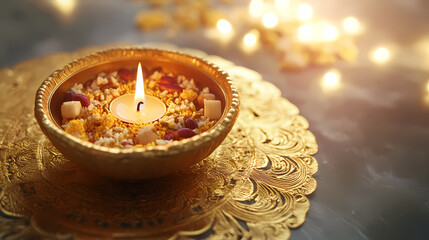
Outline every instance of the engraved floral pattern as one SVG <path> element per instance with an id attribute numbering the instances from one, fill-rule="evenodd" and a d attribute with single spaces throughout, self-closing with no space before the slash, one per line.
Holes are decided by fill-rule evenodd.
<path id="1" fill-rule="evenodd" d="M 207 56 L 231 75 L 240 91 L 241 102 L 239 119 L 231 132 L 219 148 L 209 157 L 199 163 L 172 176 L 136 182 L 120 182 L 96 176 L 65 159 L 50 143 L 40 130 L 33 116 L 33 96 L 42 79 L 55 69 L 76 57 L 98 49 L 91 48 L 68 54 L 58 54 L 22 63 L 11 69 L 0 70 L 0 101 L 2 105 L 0 115 L 0 211 L 0 238 L 14 237 L 67 238 L 73 233 L 75 237 L 178 239 L 191 237 L 217 239 L 243 238 L 266 239 L 287 239 L 290 235 L 290 228 L 295 228 L 304 223 L 309 204 L 306 196 L 316 190 L 316 182 L 312 176 L 317 170 L 317 162 L 313 156 L 317 151 L 317 144 L 313 135 L 308 130 L 308 122 L 300 116 L 298 108 L 282 97 L 279 89 L 262 79 L 261 75 L 247 68 L 232 65 L 220 57 Z M 192 54 L 192 49 L 186 49 L 187 53 Z"/>

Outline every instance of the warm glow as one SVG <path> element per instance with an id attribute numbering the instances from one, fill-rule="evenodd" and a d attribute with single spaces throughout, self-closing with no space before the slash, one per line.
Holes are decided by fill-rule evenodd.
<path id="1" fill-rule="evenodd" d="M 371 57 L 372 61 L 375 63 L 381 64 L 385 63 L 389 61 L 391 56 L 390 53 L 390 52 L 387 48 L 383 47 L 379 47 L 372 52 Z"/>
<path id="2" fill-rule="evenodd" d="M 282 11 L 287 10 L 290 4 L 290 0 L 275 0 L 275 6 L 277 10 Z"/>
<path id="3" fill-rule="evenodd" d="M 61 12 L 65 15 L 70 15 L 73 11 L 75 8 L 76 4 L 76 0 L 52 0 L 53 5 Z"/>
<path id="4" fill-rule="evenodd" d="M 323 77 L 322 83 L 322 87 L 327 90 L 337 89 L 339 87 L 341 78 L 341 74 L 338 72 L 339 71 L 334 69 L 325 73 L 325 74 Z"/>
<path id="5" fill-rule="evenodd" d="M 262 21 L 264 26 L 268 28 L 272 28 L 276 26 L 278 22 L 278 18 L 276 14 L 272 12 L 267 12 L 269 13 L 264 14 Z"/>
<path id="6" fill-rule="evenodd" d="M 110 112 L 117 118 L 122 121 L 129 123 L 147 123 L 152 122 L 160 118 L 165 114 L 166 110 L 166 106 L 160 99 L 150 95 L 146 96 L 145 95 L 144 85 L 141 65 L 139 62 L 138 66 L 136 80 L 136 90 L 135 94 L 124 94 L 117 97 L 112 100 L 110 104 Z"/>
<path id="7" fill-rule="evenodd" d="M 136 89 L 135 93 L 134 100 L 135 109 L 138 110 L 138 104 L 142 101 L 144 105 L 145 103 L 145 97 L 144 84 L 142 70 L 140 62 L 138 65 L 136 83 Z M 142 109 L 142 107 L 139 108 Z"/>
<path id="8" fill-rule="evenodd" d="M 243 37 L 242 45 L 241 43 L 240 47 L 243 52 L 244 52 L 249 54 L 255 52 L 258 48 L 259 50 L 259 38 L 260 34 L 258 30 L 256 29 L 254 29 L 250 31 Z"/>
<path id="9" fill-rule="evenodd" d="M 228 21 L 224 19 L 220 19 L 217 23 L 217 27 L 218 31 L 224 34 L 227 34 L 231 32 L 232 30 L 232 26 Z"/>
<path id="10" fill-rule="evenodd" d="M 313 15 L 313 11 L 312 7 L 308 4 L 307 3 L 303 3 L 298 6 L 297 13 L 298 19 L 303 21 L 311 19 Z"/>
<path id="11" fill-rule="evenodd" d="M 339 33 L 336 27 L 332 25 L 327 25 L 322 28 L 322 35 L 324 40 L 327 41 L 334 41 L 338 39 L 339 35 Z"/>
<path id="12" fill-rule="evenodd" d="M 425 104 L 428 106 L 429 106 L 429 79 L 426 85 L 426 89 L 427 93 L 425 94 L 424 99 L 423 98 Z"/>
<path id="13" fill-rule="evenodd" d="M 257 31 L 252 31 L 248 33 L 243 37 L 243 44 L 248 47 L 254 47 L 257 43 L 259 35 Z"/>
<path id="14" fill-rule="evenodd" d="M 343 27 L 346 32 L 351 34 L 355 34 L 359 32 L 360 28 L 360 26 L 359 22 L 356 18 L 352 17 L 348 17 L 343 20 Z"/>
<path id="15" fill-rule="evenodd" d="M 253 0 L 250 2 L 249 9 L 249 15 L 254 18 L 259 18 L 263 15 L 264 11 L 264 4 L 262 0 Z"/>
<path id="16" fill-rule="evenodd" d="M 428 94 L 429 96 L 429 79 L 427 85 L 428 86 L 426 86 Z"/>
<path id="17" fill-rule="evenodd" d="M 299 41 L 306 42 L 310 42 L 314 37 L 314 28 L 310 25 L 304 24 L 306 25 L 303 25 L 298 28 L 298 32 L 297 37 Z"/>

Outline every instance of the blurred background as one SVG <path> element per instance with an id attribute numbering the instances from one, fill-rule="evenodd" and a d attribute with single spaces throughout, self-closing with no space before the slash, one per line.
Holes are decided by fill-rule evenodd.
<path id="1" fill-rule="evenodd" d="M 316 192 L 309 196 L 311 207 L 304 225 L 292 232 L 291 239 L 429 239 L 429 117 L 429 0 L 323 0 L 209 0 L 203 1 L 179 0 L 4 0 L 0 2 L 0 68 L 9 68 L 20 62 L 60 52 L 69 52 L 90 46 L 102 46 L 108 44 L 130 44 L 165 43 L 184 48 L 194 48 L 223 58 L 261 73 L 264 79 L 274 84 L 282 91 L 282 95 L 298 107 L 309 123 L 319 145 L 319 153 L 315 156 L 319 164 L 319 172 L 315 175 L 318 185 Z"/>

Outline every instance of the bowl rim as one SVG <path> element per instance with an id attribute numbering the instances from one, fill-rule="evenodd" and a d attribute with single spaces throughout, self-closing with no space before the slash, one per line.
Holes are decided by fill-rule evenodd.
<path id="1" fill-rule="evenodd" d="M 239 94 L 230 76 L 218 66 L 203 59 L 186 54 L 179 51 L 147 47 L 118 47 L 116 48 L 110 48 L 88 54 L 72 61 L 61 68 L 56 70 L 44 80 L 36 92 L 35 105 L 35 116 L 41 128 L 46 135 L 52 134 L 63 141 L 67 141 L 71 144 L 85 148 L 88 150 L 113 154 L 120 154 L 127 156 L 135 155 L 141 158 L 148 157 L 176 155 L 177 151 L 181 152 L 185 149 L 197 148 L 208 143 L 222 135 L 226 130 L 227 134 L 232 128 L 238 116 L 239 106 Z M 75 74 L 93 65 L 102 64 L 108 61 L 119 61 L 126 58 L 137 58 L 136 53 L 143 54 L 153 52 L 152 54 L 165 54 L 179 57 L 197 62 L 206 68 L 215 72 L 225 79 L 225 81 L 230 88 L 232 95 L 230 107 L 223 114 L 223 115 L 213 127 L 207 131 L 187 139 L 183 139 L 179 141 L 173 141 L 169 144 L 163 145 L 148 146 L 139 148 L 124 148 L 100 146 L 90 142 L 82 140 L 67 133 L 50 120 L 47 114 L 51 114 L 49 106 L 44 107 L 44 103 L 49 104 L 52 97 L 59 85 Z M 225 97 L 225 108 L 230 104 Z M 201 70 L 204 73 L 211 76 L 208 72 Z M 195 66 L 190 61 L 186 63 Z M 48 87 L 53 87 L 50 93 Z M 48 98 L 44 97 L 49 94 Z"/>

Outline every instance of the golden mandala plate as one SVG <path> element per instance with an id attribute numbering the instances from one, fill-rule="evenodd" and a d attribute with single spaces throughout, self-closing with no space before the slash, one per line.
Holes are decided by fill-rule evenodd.
<path id="1" fill-rule="evenodd" d="M 33 115 L 33 107 L 35 91 L 45 77 L 74 58 L 96 51 L 101 48 L 88 48 L 72 53 L 61 53 L 21 63 L 10 69 L 0 69 L 0 151 L 1 156 L 0 205 L 0 237 L 57 239 L 73 237 L 77 239 L 85 238 L 180 239 L 184 238 L 237 239 L 285 239 L 290 237 L 290 228 L 295 228 L 303 224 L 310 205 L 306 196 L 316 190 L 316 182 L 312 176 L 317 171 L 318 165 L 314 156 L 318 147 L 314 136 L 308 129 L 308 122 L 300 116 L 298 108 L 282 97 L 279 89 L 262 79 L 261 75 L 249 69 L 238 66 L 217 56 L 209 56 L 200 51 L 189 49 L 179 49 L 175 50 L 197 55 L 219 65 L 230 74 L 239 90 L 241 98 L 240 115 L 236 125 L 223 143 L 212 155 L 190 168 L 167 177 L 136 182 L 119 182 L 94 175 L 68 161 L 54 148 L 40 130 Z"/>

